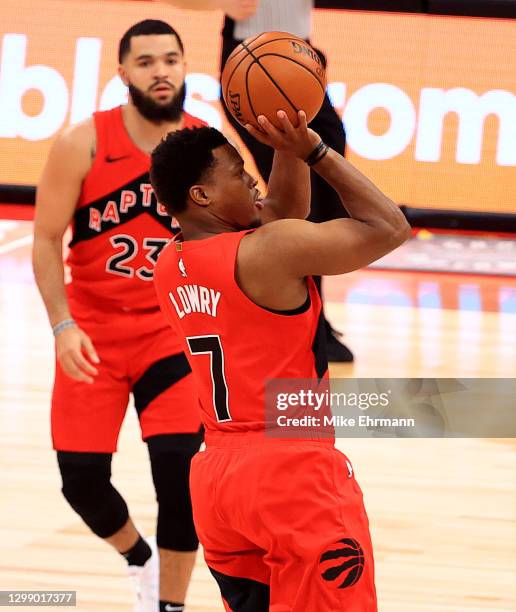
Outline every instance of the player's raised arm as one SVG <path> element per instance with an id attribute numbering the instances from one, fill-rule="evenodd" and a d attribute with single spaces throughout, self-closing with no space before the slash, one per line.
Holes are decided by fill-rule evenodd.
<path id="1" fill-rule="evenodd" d="M 266 223 L 275 220 L 289 218 L 305 219 L 310 211 L 311 192 L 310 187 L 310 171 L 304 160 L 308 156 L 320 139 L 318 135 L 307 127 L 306 114 L 302 111 L 298 111 L 298 126 L 294 127 L 284 111 L 278 111 L 278 120 L 283 129 L 278 129 L 264 116 L 259 116 L 260 131 L 250 125 L 245 126 L 249 133 L 262 143 L 275 149 L 272 170 L 269 178 L 267 196 L 264 201 L 264 208 L 262 214 L 262 222 Z"/>
<path id="2" fill-rule="evenodd" d="M 51 150 L 37 190 L 35 222 L 34 230 L 33 265 L 36 282 L 46 307 L 50 323 L 53 328 L 60 323 L 72 320 L 65 291 L 62 246 L 63 236 L 72 218 L 80 192 L 83 179 L 87 173 L 91 164 L 91 151 L 94 140 L 94 129 L 90 121 L 75 127 L 57 139 Z M 83 355 L 83 350 L 92 362 L 97 362 L 97 356 L 89 338 L 77 326 L 70 324 L 56 334 L 56 347 L 57 355 L 64 371 L 74 379 L 90 383 L 97 370 Z"/>
<path id="3" fill-rule="evenodd" d="M 309 275 L 331 275 L 344 273 L 361 268 L 378 259 L 401 245 L 410 236 L 410 227 L 399 207 L 384 194 L 356 168 L 335 151 L 322 148 L 319 154 L 324 156 L 312 166 L 338 193 L 351 218 L 335 220 L 319 224 L 295 220 L 285 220 L 267 225 L 246 239 L 252 248 L 259 248 L 260 258 L 254 265 L 262 265 L 268 270 L 274 261 L 274 274 L 285 279 L 293 277 L 300 278 Z"/>

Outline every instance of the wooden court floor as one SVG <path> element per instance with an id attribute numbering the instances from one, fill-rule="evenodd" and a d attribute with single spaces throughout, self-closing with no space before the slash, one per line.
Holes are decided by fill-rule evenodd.
<path id="1" fill-rule="evenodd" d="M 512 440 L 472 439 L 341 439 L 337 444 L 351 459 L 365 496 L 375 549 L 379 610 L 388 612 L 516 611 L 516 443 Z M 0 223 L 0 459 L 0 589 L 64 589 L 77 591 L 77 610 L 84 612 L 119 612 L 131 610 L 131 589 L 122 560 L 88 532 L 61 496 L 56 461 L 49 442 L 49 397 L 53 368 L 52 341 L 42 306 L 30 275 L 30 224 Z M 333 376 L 384 377 L 516 377 L 516 286 L 504 279 L 456 279 L 450 276 L 360 272 L 327 280 L 328 314 L 357 355 L 356 365 L 332 368 Z M 114 463 L 114 482 L 127 500 L 134 518 L 146 534 L 153 533 L 156 509 L 145 446 L 140 441 L 135 413 L 130 407 Z M 187 602 L 189 612 L 221 612 L 217 588 L 199 556 Z M 473 302 L 460 298 L 463 284 L 481 296 Z M 427 300 L 429 290 L 440 298 Z"/>

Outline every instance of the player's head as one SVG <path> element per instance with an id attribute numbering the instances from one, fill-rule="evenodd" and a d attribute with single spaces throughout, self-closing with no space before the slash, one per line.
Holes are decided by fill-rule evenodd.
<path id="1" fill-rule="evenodd" d="M 229 230 L 241 230 L 259 226 L 261 205 L 255 179 L 245 171 L 243 160 L 237 151 L 218 130 L 208 127 L 193 129 L 186 129 L 169 133 L 155 149 L 152 154 L 151 173 L 151 181 L 159 202 L 164 205 L 170 215 L 178 218 L 180 223 L 185 220 L 198 227 L 212 225 Z"/>
<path id="2" fill-rule="evenodd" d="M 186 67 L 183 44 L 179 35 L 170 25 L 162 21 L 148 19 L 135 24 L 123 35 L 119 45 L 119 74 L 124 84 L 128 86 L 130 99 L 144 117 L 154 122 L 178 121 L 181 116 L 185 95 L 185 79 Z"/>

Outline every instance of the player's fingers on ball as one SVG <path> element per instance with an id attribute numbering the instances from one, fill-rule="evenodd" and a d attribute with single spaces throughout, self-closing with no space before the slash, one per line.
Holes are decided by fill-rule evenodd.
<path id="1" fill-rule="evenodd" d="M 295 131 L 295 129 L 290 120 L 286 112 L 282 110 L 281 110 L 277 112 L 277 116 L 280 122 L 285 133 L 289 134 L 293 134 Z"/>
<path id="2" fill-rule="evenodd" d="M 245 129 L 253 136 L 257 138 L 263 138 L 264 134 L 261 130 L 259 130 L 254 126 L 251 124 L 245 124 Z"/>
<path id="3" fill-rule="evenodd" d="M 262 143 L 267 145 L 271 145 L 270 139 L 268 137 L 265 133 L 259 130 L 250 124 L 247 124 L 245 127 L 248 132 L 257 140 Z"/>
<path id="4" fill-rule="evenodd" d="M 265 131 L 269 136 L 276 139 L 281 138 L 281 132 L 263 115 L 258 116 L 258 121 L 261 129 Z"/>
<path id="5" fill-rule="evenodd" d="M 303 131 L 307 131 L 307 127 L 308 127 L 306 114 L 304 111 L 300 110 L 299 112 L 298 110 L 298 116 L 299 122 L 298 129 L 300 129 Z"/>
<path id="6" fill-rule="evenodd" d="M 261 129 L 266 133 L 269 139 L 269 145 L 275 148 L 280 148 L 285 145 L 285 132 L 276 128 L 265 116 L 259 116 L 258 119 L 259 120 Z"/>

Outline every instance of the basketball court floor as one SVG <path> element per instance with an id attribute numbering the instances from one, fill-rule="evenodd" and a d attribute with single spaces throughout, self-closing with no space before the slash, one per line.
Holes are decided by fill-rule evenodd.
<path id="1" fill-rule="evenodd" d="M 419 612 L 516 611 L 516 441 L 505 439 L 456 439 L 339 439 L 338 446 L 350 457 L 365 496 L 375 549 L 380 612 Z M 131 610 L 131 586 L 125 572 L 125 562 L 85 528 L 62 497 L 55 457 L 49 442 L 49 401 L 53 367 L 52 337 L 30 270 L 31 223 L 3 219 L 0 224 L 0 429 L 3 438 L 0 447 L 0 589 L 61 589 L 77 591 L 77 610 L 84 612 L 119 612 Z M 356 364 L 332 367 L 333 377 L 480 377 L 499 378 L 516 376 L 516 283 L 509 277 L 477 276 L 368 270 L 326 280 L 327 313 L 356 355 Z M 134 518 L 147 535 L 153 533 L 156 510 L 146 449 L 140 440 L 135 413 L 129 408 L 114 466 L 114 482 L 127 500 Z M 199 554 L 187 603 L 189 612 L 222 611 L 216 586 Z"/>

